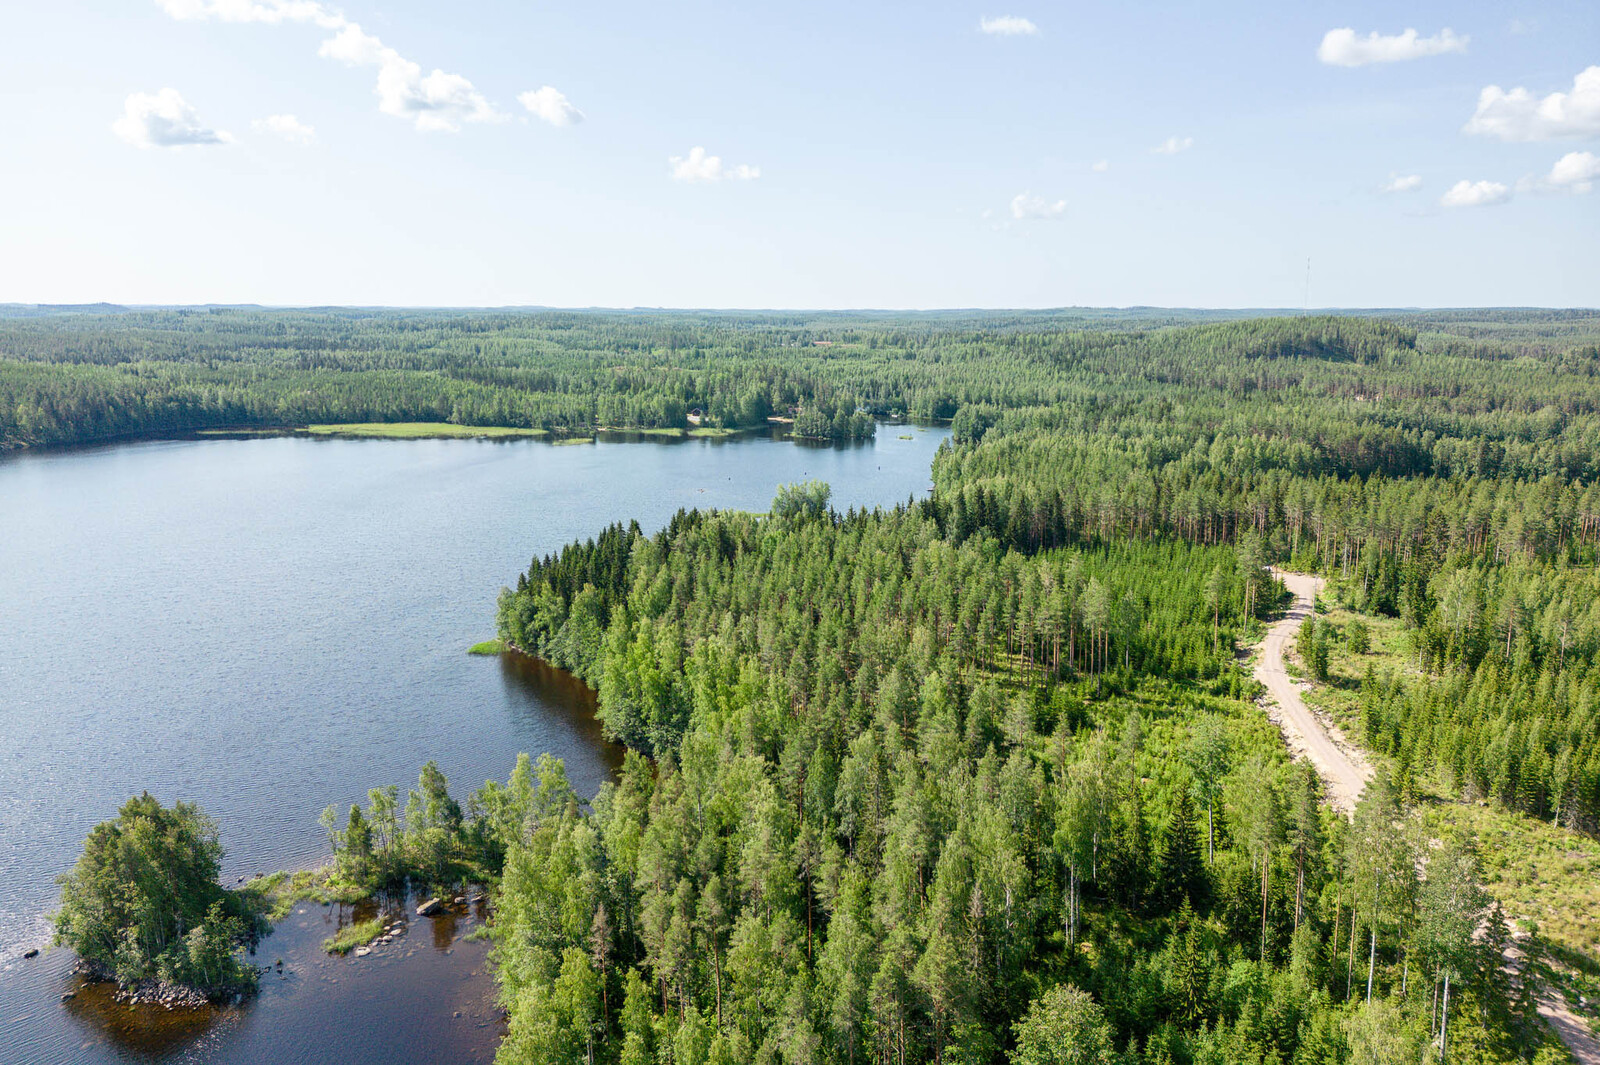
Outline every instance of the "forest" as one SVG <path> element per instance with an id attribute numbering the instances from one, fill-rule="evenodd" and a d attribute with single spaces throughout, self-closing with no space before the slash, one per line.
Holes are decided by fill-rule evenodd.
<path id="1" fill-rule="evenodd" d="M 497 952 L 513 1025 L 504 1061 L 1249 1062 L 1564 1061 L 1536 1013 L 1534 980 L 1504 965 L 1511 922 L 1488 890 L 1473 833 L 1424 831 L 1422 808 L 1483 802 L 1581 834 L 1600 828 L 1600 600 L 1594 593 L 1600 510 L 1594 479 L 1597 350 L 1590 335 L 1534 338 L 1526 318 L 1458 338 L 1434 322 L 1290 319 L 929 339 L 956 405 L 954 444 L 936 460 L 934 495 L 888 512 L 835 514 L 816 485 L 786 488 L 768 516 L 684 513 L 656 535 L 620 525 L 533 563 L 500 598 L 501 638 L 574 671 L 598 689 L 606 730 L 631 750 L 621 778 L 584 805 L 533 818 L 506 856 Z M 1404 626 L 1407 668 L 1368 676 L 1359 694 L 1361 735 L 1379 769 L 1349 822 L 1324 807 L 1315 775 L 1288 760 L 1238 656 L 1280 602 L 1267 562 L 1333 576 L 1354 611 Z M 1328 649 L 1315 623 L 1302 638 L 1305 667 L 1325 672 Z M 988 373 L 952 351 L 1006 353 Z"/>
<path id="2" fill-rule="evenodd" d="M 1271 436 L 1257 462 L 1349 475 L 1477 472 L 1535 478 L 1554 466 L 1585 477 L 1595 461 L 1594 436 L 1558 431 L 1552 419 L 1583 415 L 1592 397 L 1600 320 L 1593 312 L 1509 313 L 1490 323 L 1452 313 L 1232 321 L 1224 312 L 951 312 L 925 315 L 674 312 L 282 310 L 215 308 L 21 314 L 0 305 L 0 449 L 218 429 L 366 422 L 441 422 L 587 433 L 597 428 L 684 428 L 691 410 L 724 428 L 764 425 L 769 417 L 793 417 L 800 435 L 841 438 L 871 435 L 871 415 L 943 420 L 963 410 L 969 431 L 1005 418 L 1002 433 L 1028 423 L 1069 449 L 1114 426 L 1137 451 L 1102 454 L 1100 460 L 1165 465 L 1194 437 Z"/>
<path id="3" fill-rule="evenodd" d="M 0 434 L 13 446 L 80 442 L 128 433 L 366 419 L 553 428 L 678 426 L 694 407 L 728 427 L 791 415 L 809 436 L 859 437 L 875 416 L 951 421 L 930 494 L 890 510 L 837 512 L 824 484 L 785 486 L 767 514 L 683 511 L 660 531 L 620 523 L 530 563 L 498 600 L 498 637 L 574 673 L 596 689 L 606 734 L 628 748 L 622 772 L 591 798 L 573 793 L 558 762 L 539 760 L 455 807 L 443 793 L 416 802 L 427 855 L 498 874 L 493 954 L 510 1023 L 502 1063 L 1132 1063 L 1559 1062 L 1567 1056 L 1536 1014 L 1534 979 L 1504 962 L 1514 936 L 1533 955 L 1540 933 L 1498 902 L 1475 834 L 1436 813 L 1486 808 L 1581 839 L 1600 833 L 1600 316 L 1584 312 L 1423 312 L 1259 317 L 1173 312 L 870 315 L 207 311 L 0 318 Z M 1369 625 L 1397 642 L 1360 680 L 1353 728 L 1377 769 L 1351 819 L 1332 810 L 1261 710 L 1246 655 L 1285 597 L 1269 566 L 1323 574 L 1357 624 L 1306 626 L 1296 667 L 1326 683 L 1329 655 L 1359 657 Z M 369 811 L 329 834 L 366 876 L 377 866 Z M 392 840 L 396 796 L 373 799 Z"/>

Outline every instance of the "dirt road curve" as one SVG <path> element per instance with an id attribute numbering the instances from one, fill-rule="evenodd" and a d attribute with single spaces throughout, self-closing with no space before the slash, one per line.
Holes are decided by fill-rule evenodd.
<path id="1" fill-rule="evenodd" d="M 1338 743 L 1322 720 L 1304 704 L 1300 687 L 1286 673 L 1284 659 L 1286 648 L 1295 639 L 1300 622 L 1311 612 L 1315 595 L 1323 583 L 1320 578 L 1273 569 L 1296 598 L 1290 611 L 1268 630 L 1253 674 L 1267 689 L 1275 705 L 1267 709 L 1270 717 L 1280 728 L 1292 753 L 1308 758 L 1327 786 L 1330 804 L 1348 815 L 1352 811 L 1372 771 L 1360 754 Z M 1555 989 L 1542 983 L 1536 987 L 1537 1010 L 1580 1065 L 1600 1065 L 1600 1041 Z M 1506 953 L 1507 966 L 1520 977 L 1526 960 L 1514 942 Z"/>
<path id="2" fill-rule="evenodd" d="M 1301 621 L 1311 613 L 1315 595 L 1323 582 L 1317 577 L 1274 570 L 1295 597 L 1293 608 L 1269 629 L 1253 674 L 1266 687 L 1275 706 L 1269 709 L 1269 715 L 1280 728 L 1291 751 L 1309 760 L 1327 785 L 1330 804 L 1348 814 L 1353 810 L 1371 772 L 1365 762 L 1348 753 L 1335 741 L 1322 721 L 1304 704 L 1298 684 L 1288 676 L 1285 667 L 1285 648 L 1294 640 Z"/>

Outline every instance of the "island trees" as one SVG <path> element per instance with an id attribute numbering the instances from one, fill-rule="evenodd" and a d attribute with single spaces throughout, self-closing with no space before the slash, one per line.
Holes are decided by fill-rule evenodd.
<path id="1" fill-rule="evenodd" d="M 238 896 L 221 888 L 218 878 L 222 850 L 216 824 L 196 805 L 180 801 L 168 809 L 146 792 L 125 802 L 116 819 L 93 828 L 73 872 L 60 878 L 64 899 L 55 920 L 57 941 L 72 948 L 91 970 L 124 986 L 157 983 L 192 989 L 215 999 L 254 987 L 255 971 L 239 959 L 237 950 L 256 930 L 254 915 Z"/>

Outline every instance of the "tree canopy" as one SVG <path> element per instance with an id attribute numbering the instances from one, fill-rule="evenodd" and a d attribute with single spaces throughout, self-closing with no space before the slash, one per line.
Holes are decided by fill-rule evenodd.
<path id="1" fill-rule="evenodd" d="M 168 809 L 146 792 L 125 802 L 116 819 L 95 826 L 73 871 L 61 877 L 62 905 L 55 919 L 57 940 L 72 948 L 92 970 L 125 986 L 156 982 L 191 988 L 217 998 L 255 986 L 255 969 L 239 960 L 237 950 L 255 931 L 255 917 L 236 896 L 220 887 L 218 876 L 222 850 L 216 825 L 195 805 L 180 801 Z"/>

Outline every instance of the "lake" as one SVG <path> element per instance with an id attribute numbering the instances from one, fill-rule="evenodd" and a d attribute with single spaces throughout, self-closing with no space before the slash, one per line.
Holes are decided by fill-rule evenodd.
<path id="1" fill-rule="evenodd" d="M 766 509 L 778 484 L 816 478 L 831 483 L 835 507 L 890 505 L 924 493 L 943 430 L 884 425 L 866 445 L 815 448 L 773 438 L 612 441 L 558 447 L 542 440 L 356 440 L 284 438 L 169 440 L 0 458 L 0 947 L 0 1042 L 6 1062 L 485 1061 L 499 1036 L 481 942 L 461 940 L 466 925 L 411 929 L 403 940 L 362 960 L 325 958 L 316 944 L 350 914 L 309 905 L 263 942 L 257 963 L 286 960 L 253 1003 L 188 1018 L 134 1016 L 78 987 L 65 950 L 23 961 L 24 950 L 47 945 L 56 875 L 70 868 L 88 831 L 137 791 L 198 802 L 222 825 L 225 879 L 320 863 L 327 847 L 316 817 L 329 803 L 343 810 L 377 784 L 413 786 L 422 762 L 437 759 L 458 799 L 490 777 L 505 779 L 519 750 L 561 756 L 577 791 L 592 796 L 621 758 L 599 735 L 591 692 L 543 664 L 517 656 L 473 658 L 464 649 L 494 634 L 494 596 L 537 556 L 631 518 L 653 532 L 681 507 Z"/>

